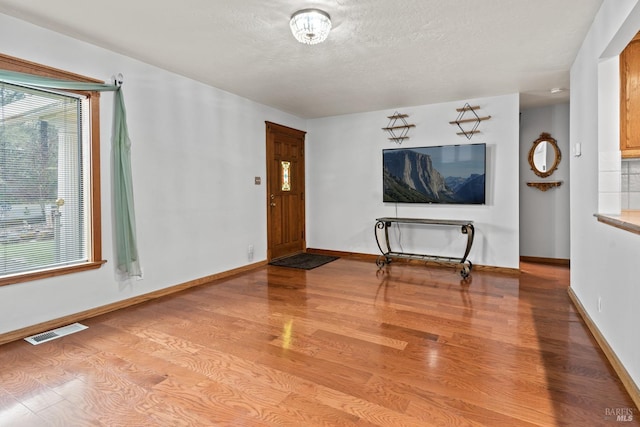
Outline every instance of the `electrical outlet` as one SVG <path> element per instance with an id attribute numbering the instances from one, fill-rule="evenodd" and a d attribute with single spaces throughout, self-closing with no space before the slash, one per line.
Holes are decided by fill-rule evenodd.
<path id="1" fill-rule="evenodd" d="M 254 253 L 254 249 L 253 245 L 249 245 L 248 248 L 248 261 L 252 262 Z"/>
<path id="2" fill-rule="evenodd" d="M 598 297 L 598 312 L 602 312 L 602 298 L 600 297 Z"/>

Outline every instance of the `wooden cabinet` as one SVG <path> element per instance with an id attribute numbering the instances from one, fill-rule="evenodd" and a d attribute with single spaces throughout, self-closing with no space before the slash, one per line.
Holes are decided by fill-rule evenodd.
<path id="1" fill-rule="evenodd" d="M 620 55 L 620 147 L 623 158 L 640 157 L 640 33 L 638 33 Z"/>

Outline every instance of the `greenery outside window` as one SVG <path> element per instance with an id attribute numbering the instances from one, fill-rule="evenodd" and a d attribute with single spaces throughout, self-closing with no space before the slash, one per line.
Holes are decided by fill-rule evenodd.
<path id="1" fill-rule="evenodd" d="M 101 266 L 101 254 L 99 174 L 99 150 L 98 93 L 82 92 L 30 88 L 0 82 L 0 285 L 47 277 Z M 50 77 L 96 82 L 94 80 L 0 55 L 0 68 Z"/>

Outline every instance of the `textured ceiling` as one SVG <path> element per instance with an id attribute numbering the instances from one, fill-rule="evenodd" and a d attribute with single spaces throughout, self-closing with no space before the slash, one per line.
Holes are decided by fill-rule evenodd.
<path id="1" fill-rule="evenodd" d="M 554 87 L 569 88 L 569 69 L 602 0 L 317 0 L 184 0 L 180 2 L 157 0 L 112 0 L 102 3 L 84 0 L 0 0 L 0 12 L 135 58 L 304 118 L 312 118 L 521 92 L 521 108 L 568 102 L 568 92 L 548 93 Z M 287 22 L 294 11 L 307 7 L 319 7 L 331 15 L 333 28 L 326 42 L 315 46 L 302 45 L 293 39 Z"/>

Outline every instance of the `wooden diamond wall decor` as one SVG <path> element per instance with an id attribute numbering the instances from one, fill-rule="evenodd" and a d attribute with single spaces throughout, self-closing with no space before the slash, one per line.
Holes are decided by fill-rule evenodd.
<path id="1" fill-rule="evenodd" d="M 458 132 L 457 135 L 463 135 L 470 140 L 474 134 L 481 132 L 478 129 L 480 122 L 491 118 L 491 116 L 479 117 L 475 111 L 481 108 L 478 106 L 470 106 L 467 102 L 463 107 L 455 110 L 459 113 L 457 119 L 448 123 L 457 125 L 461 132 Z"/>
<path id="2" fill-rule="evenodd" d="M 390 134 L 389 140 L 396 142 L 397 144 L 401 144 L 403 140 L 409 138 L 408 133 L 409 129 L 416 125 L 407 123 L 406 118 L 409 116 L 406 114 L 401 114 L 396 111 L 392 116 L 388 116 L 389 122 L 386 128 L 381 128 Z"/>

